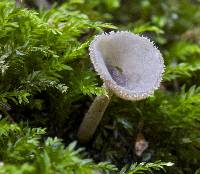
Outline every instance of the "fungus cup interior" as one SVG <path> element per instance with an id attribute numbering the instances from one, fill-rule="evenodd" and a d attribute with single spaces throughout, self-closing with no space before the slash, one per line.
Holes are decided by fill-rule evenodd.
<path id="1" fill-rule="evenodd" d="M 92 57 L 94 66 L 96 70 L 104 80 L 105 84 L 110 87 L 113 92 L 117 95 L 123 98 L 128 99 L 141 99 L 153 93 L 153 92 L 159 85 L 162 78 L 163 69 L 164 66 L 162 57 L 159 51 L 150 40 L 146 38 L 138 36 L 128 32 L 120 32 L 114 33 L 109 34 L 103 34 L 99 36 L 91 46 L 94 53 Z M 129 94 L 125 95 L 130 97 L 123 97 L 122 94 L 124 92 Z"/>

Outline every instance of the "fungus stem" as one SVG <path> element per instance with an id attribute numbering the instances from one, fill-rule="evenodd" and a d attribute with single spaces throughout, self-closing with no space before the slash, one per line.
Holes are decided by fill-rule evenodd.
<path id="1" fill-rule="evenodd" d="M 78 134 L 78 138 L 79 142 L 84 143 L 88 142 L 92 137 L 96 130 L 96 129 L 98 126 L 108 105 L 112 96 L 112 92 L 108 91 L 108 95 L 97 96 L 90 107 L 88 111 L 85 115 L 81 124 L 79 128 Z"/>

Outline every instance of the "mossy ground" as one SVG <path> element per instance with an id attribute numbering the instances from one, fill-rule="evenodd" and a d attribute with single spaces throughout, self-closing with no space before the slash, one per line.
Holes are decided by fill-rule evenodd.
<path id="1" fill-rule="evenodd" d="M 0 5 L 0 109 L 1 114 L 0 127 L 0 173 L 35 173 L 39 174 L 68 173 L 93 173 L 97 170 L 116 173 L 116 168 L 111 164 L 97 162 L 108 161 L 120 169 L 125 166 L 121 173 L 131 174 L 143 171 L 156 170 L 168 165 L 167 173 L 188 174 L 194 173 L 198 174 L 200 161 L 200 139 L 199 135 L 200 127 L 200 77 L 200 23 L 199 19 L 200 13 L 200 3 L 196 0 L 172 0 L 166 1 L 144 0 L 71 0 L 64 2 L 60 1 L 50 9 L 42 9 L 33 1 L 15 4 L 15 0 L 1 0 Z M 92 140 L 86 144 L 78 144 L 77 147 L 86 147 L 85 151 L 81 153 L 75 150 L 75 144 L 69 144 L 77 139 L 77 131 L 83 117 L 87 111 L 95 96 L 105 94 L 105 90 L 101 88 L 102 82 L 93 70 L 89 57 L 87 48 L 94 35 L 102 32 L 113 30 L 126 30 L 149 37 L 161 51 L 165 60 L 166 69 L 161 87 L 155 94 L 147 99 L 136 102 L 124 101 L 114 96 Z M 135 155 L 134 146 L 137 138 L 141 133 L 148 143 L 148 147 L 140 157 Z M 154 162 L 159 160 L 174 163 L 151 163 L 147 166 L 143 165 L 129 167 L 132 163 L 149 162 Z M 85 158 L 92 158 L 98 165 Z M 56 138 L 49 137 L 59 137 L 62 142 Z"/>

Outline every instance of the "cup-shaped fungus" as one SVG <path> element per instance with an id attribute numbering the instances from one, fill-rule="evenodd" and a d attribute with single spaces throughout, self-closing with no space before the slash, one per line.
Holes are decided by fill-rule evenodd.
<path id="1" fill-rule="evenodd" d="M 158 88 L 162 79 L 162 75 L 164 71 L 164 64 L 162 56 L 160 52 L 149 39 L 134 34 L 129 32 L 124 31 L 120 32 L 112 32 L 108 33 L 104 33 L 100 35 L 96 36 L 89 46 L 90 58 L 93 64 L 96 71 L 100 76 L 104 83 L 104 86 L 109 94 L 105 96 L 97 96 L 90 107 L 83 120 L 80 126 L 78 133 L 78 138 L 80 142 L 86 142 L 91 139 L 108 105 L 111 98 L 112 94 L 114 94 L 119 97 L 126 100 L 130 100 L 134 101 L 143 99 L 153 94 L 154 90 Z"/>

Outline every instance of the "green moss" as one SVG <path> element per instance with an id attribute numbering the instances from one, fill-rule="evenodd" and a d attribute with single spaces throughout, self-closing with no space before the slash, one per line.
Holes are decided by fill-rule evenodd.
<path id="1" fill-rule="evenodd" d="M 200 157 L 199 125 L 200 121 L 200 92 L 199 85 L 200 59 L 200 30 L 199 26 L 200 6 L 199 1 L 177 0 L 162 1 L 148 0 L 133 1 L 129 0 L 73 0 L 55 5 L 50 9 L 43 9 L 34 1 L 16 5 L 14 0 L 1 0 L 0 5 L 0 110 L 1 114 L 0 127 L 0 173 L 92 173 L 101 172 L 116 173 L 116 165 L 120 174 L 125 173 L 129 174 L 159 169 L 172 163 L 152 162 L 160 160 L 175 163 L 172 167 L 167 168 L 167 173 L 194 173 L 199 171 Z M 161 88 L 151 97 L 143 101 L 133 102 L 124 101 L 114 97 L 111 102 L 99 127 L 92 141 L 86 145 L 87 155 L 75 149 L 75 143 L 69 144 L 76 140 L 76 134 L 81 121 L 95 95 L 105 94 L 105 90 L 101 86 L 102 82 L 93 70 L 91 66 L 87 49 L 88 45 L 95 34 L 116 29 L 127 30 L 147 36 L 154 41 L 161 51 L 165 60 L 166 70 Z M 137 136 L 142 133 L 149 145 L 140 158 L 134 154 L 134 146 Z M 86 158 L 94 158 L 95 163 Z M 105 163 L 100 161 L 109 161 L 112 163 Z M 29 9 L 25 8 L 28 3 Z M 143 161 L 148 164 L 139 163 Z"/>

